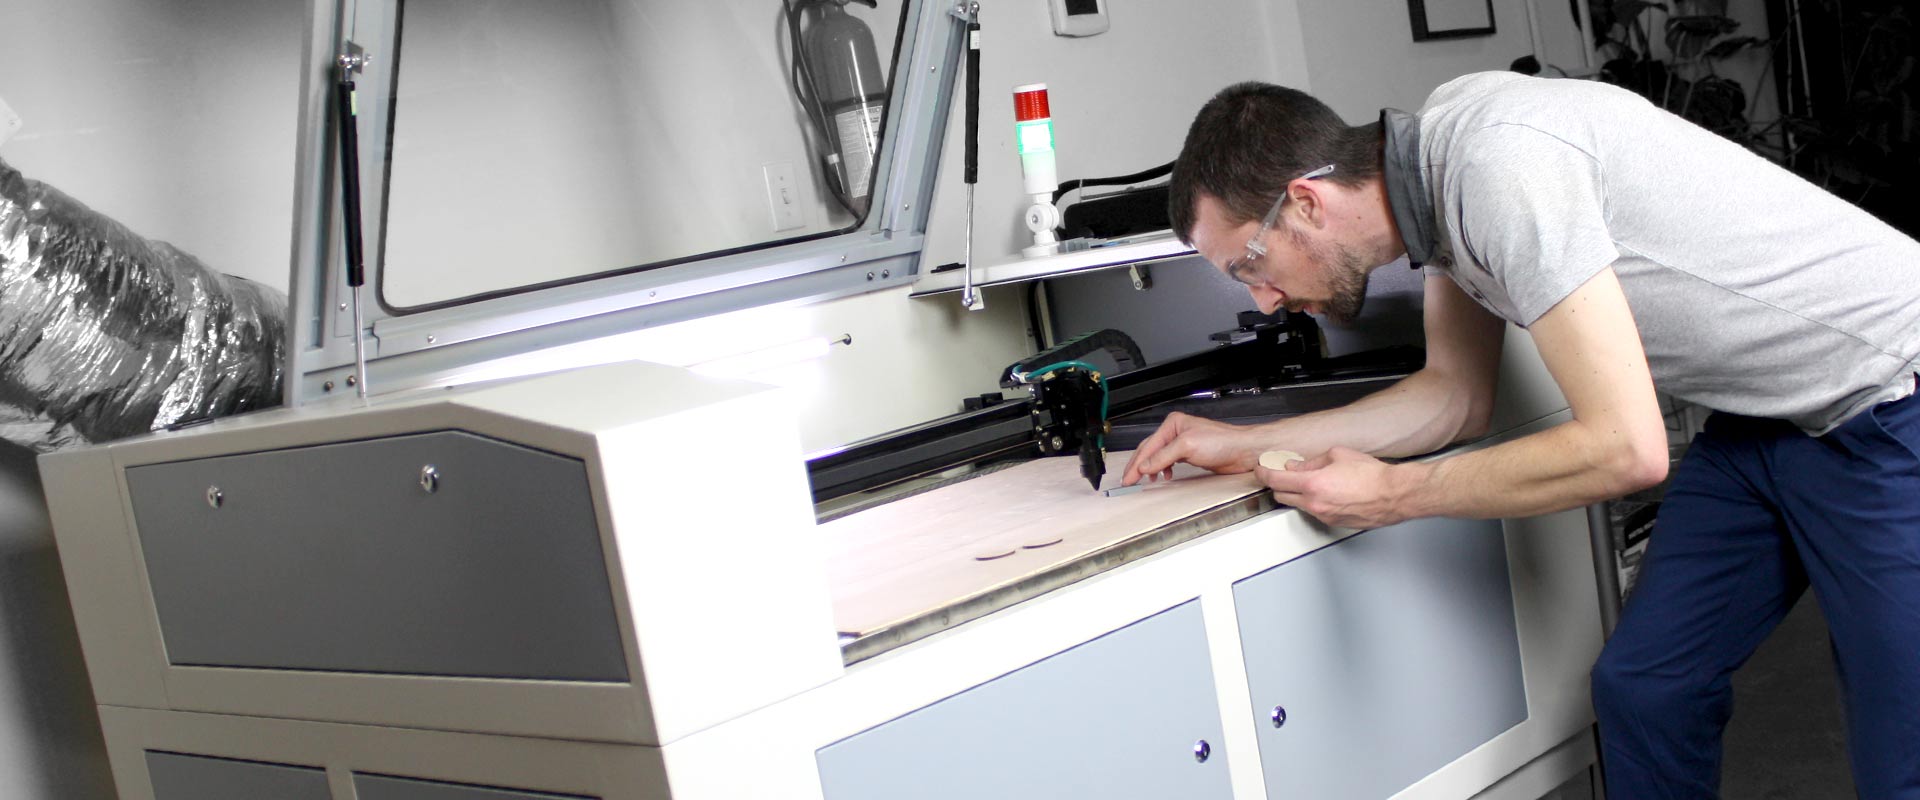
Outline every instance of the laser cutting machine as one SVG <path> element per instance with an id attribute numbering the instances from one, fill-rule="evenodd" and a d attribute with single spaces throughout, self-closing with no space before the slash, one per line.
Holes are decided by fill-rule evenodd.
<path id="1" fill-rule="evenodd" d="M 701 313 L 715 297 L 828 296 L 914 280 L 933 170 L 963 31 L 937 2 L 906 6 L 888 136 L 922 143 L 877 162 L 871 228 L 641 273 L 541 289 L 551 306 L 512 296 L 435 312 L 347 320 L 331 86 L 354 17 L 340 5 L 316 1 L 307 57 L 301 207 L 290 406 L 43 457 L 43 481 L 119 793 L 126 800 L 397 800 L 1021 798 L 1536 798 L 1593 760 L 1585 675 L 1600 646 L 1598 593 L 1587 521 L 1580 511 L 1511 520 L 1424 519 L 1370 531 L 1333 530 L 1274 502 L 1250 477 L 1187 471 L 1141 492 L 1105 496 L 1131 447 L 1174 409 L 1244 422 L 1330 407 L 1383 387 L 1420 366 L 1417 351 L 1328 359 L 1311 319 L 1249 317 L 1220 347 L 1151 365 L 1110 334 L 1013 362 L 1000 377 L 1028 394 L 809 456 L 802 451 L 796 408 L 781 388 L 631 361 L 491 380 L 454 381 L 473 366 Z M 1495 435 L 1461 447 L 1484 447 L 1564 421 L 1568 412 L 1522 335 L 1510 337 Z M 768 260 L 736 274 L 718 269 L 749 256 Z"/>

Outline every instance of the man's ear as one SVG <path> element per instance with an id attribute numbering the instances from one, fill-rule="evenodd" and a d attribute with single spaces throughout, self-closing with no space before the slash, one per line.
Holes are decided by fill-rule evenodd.
<path id="1" fill-rule="evenodd" d="M 1324 202 L 1326 198 L 1322 193 L 1326 187 L 1321 182 L 1310 180 L 1295 180 L 1289 186 L 1291 213 L 1299 215 L 1304 225 L 1317 229 L 1325 226 L 1326 220 L 1327 208 Z"/>

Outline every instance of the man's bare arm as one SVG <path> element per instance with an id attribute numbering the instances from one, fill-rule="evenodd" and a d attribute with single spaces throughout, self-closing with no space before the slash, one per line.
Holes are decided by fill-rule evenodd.
<path id="1" fill-rule="evenodd" d="M 1287 471 L 1261 473 L 1278 498 L 1332 524 L 1361 527 L 1426 516 L 1493 518 L 1529 516 L 1577 507 L 1649 486 L 1665 478 L 1667 466 L 1666 432 L 1636 326 L 1617 278 L 1610 269 L 1601 272 L 1539 319 L 1531 329 L 1547 367 L 1569 401 L 1574 420 L 1548 430 L 1487 449 L 1432 462 L 1385 465 L 1356 452 L 1336 450 Z"/>
<path id="2" fill-rule="evenodd" d="M 1483 434 L 1490 420 L 1504 327 L 1502 322 L 1473 303 L 1450 279 L 1429 276 L 1425 282 L 1424 321 L 1427 337 L 1427 366 L 1388 388 L 1343 407 L 1255 426 L 1232 426 L 1175 413 L 1137 449 L 1122 478 L 1123 485 L 1170 470 L 1175 463 L 1188 462 L 1219 472 L 1244 472 L 1252 469 L 1259 452 L 1282 448 L 1313 456 L 1338 445 L 1381 456 L 1404 456 L 1430 452 L 1458 440 Z"/>

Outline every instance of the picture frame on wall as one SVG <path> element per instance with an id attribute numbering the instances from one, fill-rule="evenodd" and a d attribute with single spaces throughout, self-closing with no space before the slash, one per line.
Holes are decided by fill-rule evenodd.
<path id="1" fill-rule="evenodd" d="M 1496 31 L 1492 4 L 1491 0 L 1408 0 L 1414 41 L 1420 41 L 1493 35 Z"/>

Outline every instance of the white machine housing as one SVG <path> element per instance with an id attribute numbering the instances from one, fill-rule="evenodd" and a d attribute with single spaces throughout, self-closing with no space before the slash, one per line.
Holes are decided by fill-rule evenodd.
<path id="1" fill-rule="evenodd" d="M 305 800 L 448 800 L 961 797 L 1537 797 L 1592 761 L 1586 672 L 1599 648 L 1599 608 L 1586 522 L 1580 511 L 1509 521 L 1424 520 L 1364 533 L 1327 528 L 1287 508 L 1244 521 L 843 668 L 829 606 L 828 529 L 813 526 L 792 413 L 779 391 L 646 364 L 620 364 L 484 385 L 266 412 L 42 459 L 55 530 L 121 796 L 127 800 L 243 800 L 268 791 Z M 540 660 L 544 624 L 611 633 L 625 671 L 614 678 L 474 675 L 495 658 Z M 1517 336 L 1508 363 L 1532 364 L 1534 380 L 1511 381 L 1496 442 L 1565 420 L 1564 404 L 1538 390 L 1538 365 Z M 518 583 L 541 588 L 521 601 L 535 607 L 583 586 L 602 587 L 614 611 L 607 631 L 593 614 L 523 619 L 485 606 Z M 586 519 L 598 574 L 526 552 L 564 551 L 570 505 Z M 327 476 L 300 472 L 316 452 L 344 458 L 346 483 L 370 487 L 371 503 L 331 496 Z M 210 642 L 279 663 L 183 663 L 183 649 L 206 652 Z M 285 621 L 300 637 L 220 624 L 250 614 Z M 306 618 L 343 598 L 387 602 L 370 612 Z M 319 653 L 258 649 L 329 635 L 342 644 Z M 244 588 L 247 602 L 178 602 L 182 584 L 217 599 Z M 574 465 L 574 488 L 540 477 L 548 462 Z M 218 519 L 251 513 L 269 522 L 229 531 Z M 314 667 L 313 658 L 362 658 L 353 669 Z M 387 585 L 443 587 L 439 594 L 393 594 Z M 422 656 L 390 621 L 433 643 Z M 468 510 L 439 525 L 434 509 L 457 503 Z M 511 449 L 512 457 L 473 455 L 461 445 Z M 406 580 L 365 580 L 397 564 Z M 553 524 L 523 525 L 526 507 Z"/>

